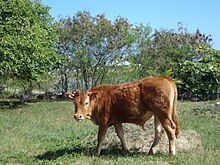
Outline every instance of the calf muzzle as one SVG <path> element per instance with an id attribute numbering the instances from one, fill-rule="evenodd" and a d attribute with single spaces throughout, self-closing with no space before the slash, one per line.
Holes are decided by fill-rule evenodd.
<path id="1" fill-rule="evenodd" d="M 74 116 L 75 120 L 80 121 L 84 120 L 85 119 L 83 115 L 81 114 L 75 114 Z"/>

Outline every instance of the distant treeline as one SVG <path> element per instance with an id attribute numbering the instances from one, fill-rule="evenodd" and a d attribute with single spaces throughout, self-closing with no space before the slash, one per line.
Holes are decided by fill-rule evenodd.
<path id="1" fill-rule="evenodd" d="M 195 29 L 195 33 L 190 33 L 187 29 L 181 22 L 177 23 L 177 27 L 175 30 L 165 29 L 161 29 L 153 31 L 150 26 L 141 24 L 132 25 L 127 18 L 118 17 L 114 20 L 109 20 L 102 14 L 93 16 L 88 12 L 80 11 L 74 15 L 62 18 L 55 22 L 49 12 L 50 8 L 39 1 L 22 0 L 0 1 L 0 4 L 0 68 L 0 97 L 6 97 L 10 95 L 28 95 L 32 94 L 34 90 L 46 92 L 61 92 L 72 91 L 77 88 L 86 89 L 98 84 L 109 83 L 123 83 L 148 76 L 163 75 L 168 75 L 181 82 L 178 86 L 180 99 L 202 100 L 209 99 L 216 99 L 219 93 L 220 61 L 220 51 L 212 49 L 212 37 L 202 33 L 199 29 Z"/>

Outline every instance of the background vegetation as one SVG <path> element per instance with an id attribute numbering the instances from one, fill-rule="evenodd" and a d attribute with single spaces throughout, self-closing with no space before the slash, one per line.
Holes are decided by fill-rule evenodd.
<path id="1" fill-rule="evenodd" d="M 0 83 L 0 91 L 4 89 L 7 85 L 8 81 L 18 81 L 25 89 L 23 90 L 29 90 L 31 93 L 33 83 L 40 83 L 43 77 L 46 73 L 48 76 L 48 71 L 52 68 L 57 59 L 57 56 L 54 49 L 55 34 L 55 30 L 52 23 L 53 19 L 49 14 L 49 7 L 47 7 L 37 1 L 22 0 L 18 0 L 6 1 L 1 0 L 0 3 L 1 7 L 0 12 Z"/>
<path id="2" fill-rule="evenodd" d="M 183 98 L 195 95 L 201 99 L 209 99 L 216 98 L 219 88 L 220 62 L 220 55 L 219 51 L 212 48 L 212 39 L 210 35 L 206 35 L 199 31 L 199 29 L 195 29 L 195 33 L 189 33 L 181 22 L 178 23 L 177 29 L 158 29 L 153 32 L 150 26 L 141 24 L 133 25 L 125 18 L 119 17 L 114 20 L 109 20 L 102 14 L 93 16 L 88 12 L 80 11 L 75 15 L 61 18 L 57 21 L 53 20 L 49 13 L 49 7 L 36 0 L 17 0 L 7 1 L 1 0 L 0 19 L 0 89 L 1 98 L 9 95 L 28 94 L 32 94 L 34 89 L 40 89 L 45 92 L 51 91 L 62 92 L 71 91 L 77 88 L 88 89 L 96 84 L 109 83 L 121 83 L 151 75 L 160 75 L 169 70 L 173 72 L 172 77 L 182 81 L 183 83 L 180 92 Z"/>

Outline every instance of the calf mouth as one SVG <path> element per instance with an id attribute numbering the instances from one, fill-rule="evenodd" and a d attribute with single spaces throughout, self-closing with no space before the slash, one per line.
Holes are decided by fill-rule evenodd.
<path id="1" fill-rule="evenodd" d="M 83 121 L 82 119 L 76 121 L 79 122 L 79 123 Z"/>
<path id="2" fill-rule="evenodd" d="M 82 119 L 74 119 L 78 122 L 82 122 L 84 119 L 84 118 Z"/>
<path id="3" fill-rule="evenodd" d="M 80 122 L 84 120 L 86 118 L 82 115 L 75 115 L 74 117 L 77 122 Z"/>

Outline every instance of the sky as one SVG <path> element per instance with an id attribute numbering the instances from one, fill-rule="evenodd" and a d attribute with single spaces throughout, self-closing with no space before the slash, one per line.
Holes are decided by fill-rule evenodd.
<path id="1" fill-rule="evenodd" d="M 63 18 L 67 16 L 73 16 L 79 11 L 89 11 L 92 16 L 96 16 L 98 14 L 104 14 L 108 20 L 109 19 L 113 21 L 119 16 L 127 18 L 130 23 L 139 25 L 141 23 L 145 25 L 149 25 L 153 30 L 168 29 L 172 29 L 177 30 L 178 26 L 178 22 L 182 22 L 182 23 L 187 29 L 191 33 L 195 33 L 198 28 L 201 33 L 212 36 L 213 41 L 212 46 L 215 49 L 220 50 L 220 0 L 42 0 L 43 4 L 51 7 L 50 13 L 57 21 L 59 18 L 59 16 Z"/>

